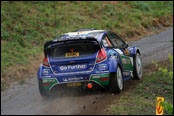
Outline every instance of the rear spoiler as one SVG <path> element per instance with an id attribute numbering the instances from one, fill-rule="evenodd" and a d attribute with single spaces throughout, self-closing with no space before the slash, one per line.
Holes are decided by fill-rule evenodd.
<path id="1" fill-rule="evenodd" d="M 59 39 L 55 40 L 47 41 L 44 45 L 44 55 L 46 56 L 50 48 L 52 48 L 54 46 L 61 44 L 65 44 L 74 42 L 78 42 L 76 41 L 83 43 L 89 42 L 93 42 L 97 44 L 97 46 L 98 44 L 100 49 L 101 47 L 101 46 L 99 42 L 98 42 L 96 38 L 92 37 L 86 37 L 85 39 L 83 38 L 77 38 L 62 40 L 57 40 Z"/>

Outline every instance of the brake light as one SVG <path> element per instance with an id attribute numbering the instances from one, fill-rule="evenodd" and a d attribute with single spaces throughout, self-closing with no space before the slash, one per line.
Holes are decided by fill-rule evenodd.
<path id="1" fill-rule="evenodd" d="M 50 67 L 48 60 L 48 57 L 46 56 L 43 61 L 43 65 L 47 67 Z"/>
<path id="2" fill-rule="evenodd" d="M 107 56 L 105 51 L 103 47 L 101 50 L 100 48 L 100 52 L 99 50 L 97 58 L 96 60 L 96 63 L 100 62 L 106 59 Z"/>

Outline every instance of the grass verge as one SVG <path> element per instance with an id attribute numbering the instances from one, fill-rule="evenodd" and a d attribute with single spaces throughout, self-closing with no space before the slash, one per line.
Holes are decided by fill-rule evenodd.
<path id="1" fill-rule="evenodd" d="M 158 72 L 157 69 L 154 70 L 156 70 L 155 72 L 151 72 L 143 78 L 142 82 L 137 85 L 133 90 L 127 92 L 123 95 L 121 96 L 119 100 L 114 100 L 113 104 L 108 108 L 106 109 L 107 113 L 107 114 L 122 115 L 155 115 L 156 113 L 156 102 L 157 97 L 164 97 L 165 102 L 167 102 L 173 104 L 173 78 L 170 78 L 169 75 L 167 75 L 162 72 Z M 168 68 L 171 68 L 171 64 L 169 67 L 169 61 L 159 63 L 161 67 L 162 66 L 168 66 Z M 164 108 L 164 115 L 166 115 L 168 114 L 167 109 Z M 154 64 L 153 67 L 155 67 Z M 172 69 L 173 71 L 173 66 Z"/>

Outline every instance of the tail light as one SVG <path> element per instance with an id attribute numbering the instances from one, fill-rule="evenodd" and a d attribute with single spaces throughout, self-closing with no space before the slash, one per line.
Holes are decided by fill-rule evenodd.
<path id="1" fill-rule="evenodd" d="M 48 57 L 46 56 L 43 61 L 43 65 L 47 67 L 50 67 L 48 60 Z"/>
<path id="2" fill-rule="evenodd" d="M 96 60 L 96 63 L 100 62 L 106 59 L 107 56 L 105 51 L 103 47 L 101 50 L 100 48 L 100 52 L 99 50 L 97 58 Z"/>

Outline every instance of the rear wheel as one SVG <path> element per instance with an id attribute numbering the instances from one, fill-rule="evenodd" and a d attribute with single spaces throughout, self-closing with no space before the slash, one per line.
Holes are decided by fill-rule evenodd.
<path id="1" fill-rule="evenodd" d="M 133 70 L 133 74 L 134 78 L 139 80 L 140 78 L 141 80 L 142 74 L 142 62 L 141 57 L 139 53 L 135 53 L 137 54 L 133 56 L 133 61 L 134 65 Z"/>
<path id="2" fill-rule="evenodd" d="M 118 65 L 117 70 L 117 72 L 116 73 L 112 73 L 110 79 L 110 84 L 109 88 L 112 93 L 120 93 L 122 91 L 123 87 L 123 78 L 121 70 L 121 69 Z"/>
<path id="3" fill-rule="evenodd" d="M 49 95 L 50 93 L 44 89 L 43 84 L 41 78 L 38 83 L 39 87 L 39 91 L 41 96 L 44 97 L 49 97 Z"/>

